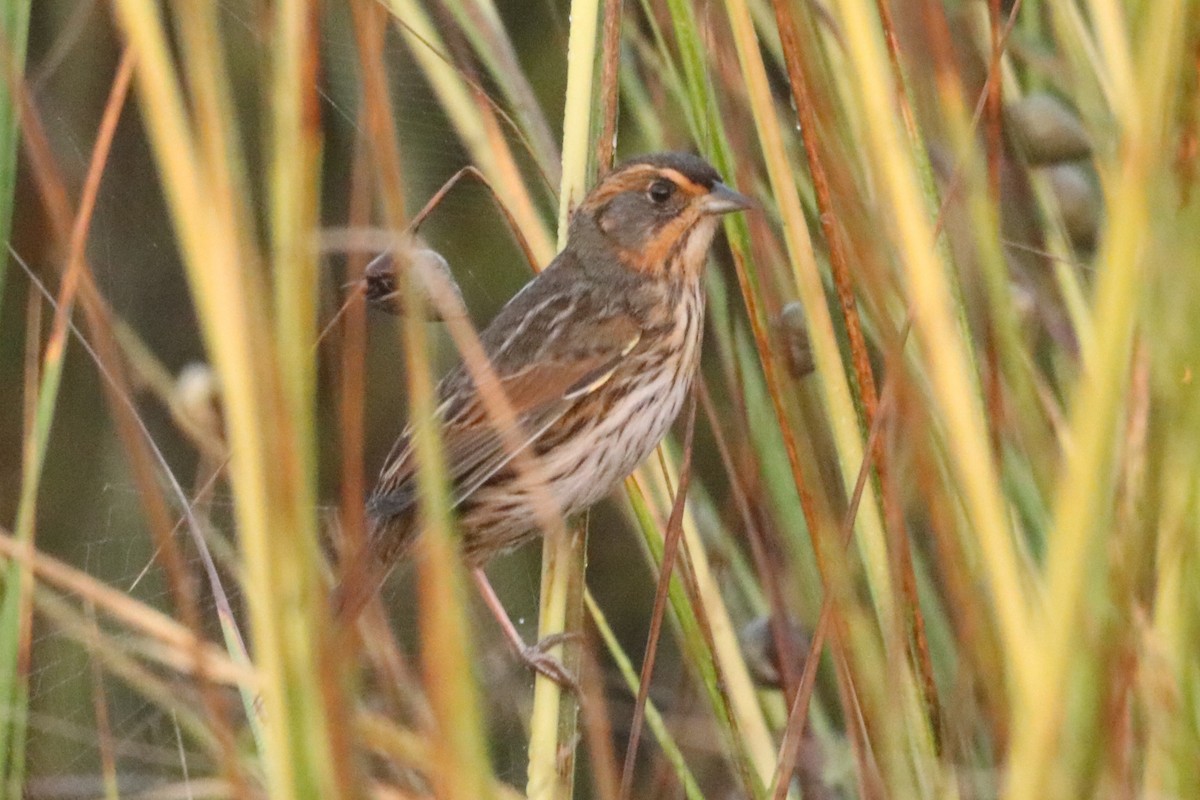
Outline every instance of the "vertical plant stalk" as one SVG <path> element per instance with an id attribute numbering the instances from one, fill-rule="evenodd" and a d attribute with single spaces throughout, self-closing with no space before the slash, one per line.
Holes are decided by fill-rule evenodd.
<path id="1" fill-rule="evenodd" d="M 1093 338 L 1084 348 L 1085 367 L 1071 415 L 1072 447 L 1056 495 L 1053 535 L 1047 553 L 1046 601 L 1036 618 L 1042 662 L 1014 708 L 1014 740 L 1006 798 L 1078 794 L 1078 771 L 1056 768 L 1065 756 L 1072 765 L 1079 754 L 1057 743 L 1073 692 L 1082 690 L 1072 685 L 1088 656 L 1083 639 L 1085 601 L 1095 593 L 1088 579 L 1100 572 L 1104 548 L 1097 538 L 1103 522 L 1113 514 L 1114 447 L 1129 374 L 1133 337 L 1141 293 L 1153 268 L 1146 264 L 1151 225 L 1153 177 L 1169 163 L 1171 133 L 1164 126 L 1173 111 L 1186 24 L 1182 4 L 1157 4 L 1140 23 L 1141 41 L 1134 42 L 1120 31 L 1125 14 L 1114 4 L 1097 0 L 1091 9 L 1116 90 L 1113 111 L 1122 134 L 1116 162 L 1110 164 L 1109 221 L 1097 264 Z M 1132 53 L 1140 54 L 1135 67 Z"/>
<path id="2" fill-rule="evenodd" d="M 20 133 L 19 105 L 8 76 L 17 77 L 24 72 L 31 0 L 7 0 L 0 11 L 0 66 L 6 77 L 0 81 L 0 247 L 7 247 L 11 230 L 13 206 L 17 168 L 17 149 Z M 2 309 L 9 260 L 6 250 L 0 253 L 0 309 Z"/>
<path id="3" fill-rule="evenodd" d="M 596 163 L 600 178 L 609 171 L 614 164 L 619 108 L 619 72 L 621 41 L 620 31 L 623 6 L 622 0 L 604 0 L 603 13 L 601 92 L 601 131 L 596 146 Z"/>
<path id="4" fill-rule="evenodd" d="M 118 800 L 120 796 L 113 734 L 109 718 L 108 701 L 99 654 L 103 647 L 93 605 L 89 603 L 83 607 L 89 624 L 89 636 L 87 646 L 89 655 L 93 705 L 104 790 L 105 800 Z"/>
<path id="5" fill-rule="evenodd" d="M 269 195 L 269 228 L 274 298 L 274 326 L 281 373 L 282 403 L 291 422 L 290 458 L 281 466 L 291 470 L 296 506 L 302 510 L 317 507 L 316 364 L 313 345 L 317 324 L 318 259 L 313 237 L 319 226 L 322 137 L 318 96 L 319 4 L 310 0 L 286 0 L 275 5 L 272 59 Z M 329 760 L 323 780 L 332 796 L 349 797 L 354 794 L 355 765 L 351 747 L 351 707 L 342 697 L 340 652 L 332 645 L 337 635 L 329 623 L 329 611 L 315 574 L 303 583 L 310 589 L 303 611 L 311 628 L 317 683 Z M 315 513 L 301 513 L 291 536 L 310 549 L 320 536 Z M 310 551 L 305 568 L 312 570 L 319 557 Z"/>
<path id="6" fill-rule="evenodd" d="M 443 453 L 436 423 L 434 382 L 429 362 L 424 310 L 416 305 L 422 302 L 412 289 L 411 269 L 397 275 L 403 322 L 403 341 L 415 456 L 417 461 L 418 521 L 420 528 L 418 576 L 422 671 L 435 722 L 431 775 L 435 796 L 449 800 L 474 800 L 493 796 L 493 788 L 476 688 L 472 674 L 471 637 L 465 603 L 463 569 L 452 524 Z M 377 8 L 372 0 L 360 0 L 352 6 L 363 83 L 365 119 L 385 223 L 396 232 L 405 230 L 406 218 L 401 167 L 393 115 L 386 86 Z"/>
<path id="7" fill-rule="evenodd" d="M 74 331 L 97 365 L 120 439 L 129 457 L 131 470 L 148 526 L 161 555 L 173 602 L 185 625 L 195 634 L 190 651 L 204 708 L 221 749 L 220 762 L 236 796 L 241 796 L 244 783 L 234 752 L 233 735 L 223 703 L 211 684 L 208 655 L 200 645 L 202 638 L 199 610 L 187 570 L 172 533 L 172 518 L 158 483 L 157 467 L 166 473 L 180 503 L 187 503 L 186 497 L 171 475 L 130 399 L 131 394 L 115 336 L 112 313 L 98 291 L 84 251 L 102 173 L 133 70 L 134 56 L 128 48 L 122 57 L 99 132 L 78 212 L 73 209 L 38 115 L 22 85 L 18 81 L 9 85 L 20 97 L 24 138 L 32 171 L 56 235 L 69 245 L 61 292 L 67 308 L 61 308 L 31 272 L 29 278 L 56 309 L 56 327 L 61 326 L 61 337 L 53 334 L 43 381 L 51 378 L 57 382 L 61 365 L 51 366 L 62 357 L 67 329 Z M 70 322 L 69 306 L 76 295 L 81 301 L 93 344 L 82 338 Z M 39 398 L 48 403 L 57 392 L 57 386 L 52 392 Z"/>
<path id="8" fill-rule="evenodd" d="M 695 389 L 693 389 L 688 409 L 681 468 L 665 536 L 661 563 L 639 683 L 625 756 L 619 798 L 623 800 L 630 797 L 637 752 L 657 652 L 670 584 L 679 550 L 682 533 L 682 518 L 691 477 L 696 400 Z"/>
<path id="9" fill-rule="evenodd" d="M 986 423 L 972 380 L 968 345 L 963 341 L 945 268 L 936 255 L 935 240 L 918 176 L 912 163 L 900 155 L 909 152 L 906 136 L 897 120 L 891 95 L 888 63 L 874 13 L 867 0 L 840 0 L 838 5 L 850 64 L 855 68 L 861 89 L 859 93 L 871 155 L 875 157 L 883 192 L 895 214 L 894 230 L 900 258 L 908 276 L 914 323 L 930 374 L 934 399 L 945 418 L 947 448 L 962 485 L 968 517 L 984 552 L 991 596 L 1002 635 L 1003 648 L 1010 660 L 1004 671 L 1008 687 L 1018 687 L 1033 669 L 1028 648 L 1025 576 L 1018 559 L 1009 518 L 989 446 Z"/>
<path id="10" fill-rule="evenodd" d="M 873 427 L 879 404 L 876 387 L 854 294 L 848 255 L 838 224 L 822 153 L 823 147 L 817 139 L 818 126 L 806 72 L 801 55 L 798 27 L 792 12 L 781 0 L 772 0 L 786 69 L 813 182 L 823 231 L 829 251 L 829 261 L 850 342 L 853 364 L 862 400 L 865 425 L 869 431 Z M 920 672 L 935 734 L 938 728 L 939 706 L 928 648 L 924 635 L 924 621 L 916 593 L 915 578 L 899 498 L 890 490 L 886 448 L 879 444 L 868 448 L 868 455 L 873 457 L 881 489 L 885 525 L 900 567 L 900 581 L 910 621 L 913 658 Z"/>
<path id="11" fill-rule="evenodd" d="M 365 546 L 367 520 L 365 512 L 366 480 L 363 458 L 365 449 L 366 345 L 367 306 L 362 293 L 356 292 L 344 313 L 340 341 L 341 358 L 339 382 L 339 414 L 341 477 L 339 510 L 343 532 L 343 557 L 355 552 Z M 349 224 L 351 228 L 366 227 L 370 220 L 372 192 L 368 143 L 359 137 L 355 146 L 349 186 Z M 355 249 L 347 254 L 346 280 L 350 285 L 358 285 L 363 278 L 366 262 L 365 254 Z M 359 112 L 359 126 L 365 127 L 363 112 Z"/>
<path id="12" fill-rule="evenodd" d="M 572 0 L 570 16 L 571 22 L 568 45 L 568 73 L 564 117 L 562 182 L 559 196 L 558 241 L 560 251 L 566 243 L 568 222 L 574 207 L 584 196 L 590 175 L 589 164 L 589 149 L 595 91 L 594 80 L 599 22 L 600 0 Z"/>
<path id="13" fill-rule="evenodd" d="M 5 566 L 2 608 L 0 614 L 0 699 L 7 710 L 6 718 L 0 723 L 0 795 L 16 797 L 23 793 L 25 761 L 24 754 L 27 736 L 35 574 L 29 562 L 13 560 Z M 22 474 L 21 492 L 17 512 L 17 530 L 15 544 L 26 559 L 34 553 L 34 510 L 50 425 L 56 404 L 58 383 L 64 350 L 59 342 L 57 357 L 48 349 L 46 370 L 39 376 L 39 355 L 41 348 L 42 299 L 33 288 L 27 301 L 25 356 L 23 381 Z"/>
<path id="14" fill-rule="evenodd" d="M 848 491 L 856 484 L 859 466 L 869 454 L 865 452 L 856 412 L 837 343 L 802 206 L 791 172 L 761 53 L 746 4 L 740 0 L 729 0 L 725 3 L 741 68 L 747 83 L 749 101 L 774 194 L 779 205 L 786 247 L 793 277 L 809 323 L 809 333 L 824 399 L 824 406 L 837 447 L 841 477 Z M 886 648 L 897 642 L 897 603 L 881 515 L 874 489 L 867 483 L 856 524 L 857 540 L 875 613 L 873 622 Z M 868 708 L 867 713 L 908 718 L 906 706 Z M 848 663 L 856 667 L 862 654 L 851 651 Z M 901 682 L 911 677 L 909 670 L 898 670 Z M 913 742 L 922 743 L 929 737 L 914 735 Z M 906 699 L 911 692 L 904 690 L 900 695 Z M 827 583 L 825 591 L 837 591 Z"/>
<path id="15" fill-rule="evenodd" d="M 2 311 L 9 259 L 8 252 L 16 181 L 18 144 L 20 135 L 20 105 L 16 88 L 24 73 L 31 0 L 13 0 L 5 3 L 0 13 L 0 116 L 0 256 L 0 311 Z M 14 564 L 6 566 L 3 584 L 3 606 L 0 612 L 0 699 L 10 711 L 10 717 L 0 723 L 0 791 L 6 786 L 10 775 L 23 770 L 23 757 L 20 764 L 9 758 L 10 743 L 23 749 L 27 688 L 24 677 L 20 677 L 20 654 L 25 647 L 27 618 L 32 581 L 27 572 Z M 29 547 L 32 543 L 32 519 L 28 533 L 22 534 L 18 518 L 18 536 Z M 22 483 L 23 493 L 27 476 L 23 474 Z M 13 783 L 19 793 L 19 780 Z M 26 435 L 27 445 L 33 441 Z M 28 335 L 32 338 L 34 332 L 31 328 Z"/>
<path id="16" fill-rule="evenodd" d="M 571 0 L 568 67 L 564 123 L 562 175 L 558 221 L 559 248 L 565 247 L 570 214 L 585 192 L 589 175 L 590 140 L 600 0 Z M 578 701 L 574 696 L 564 696 L 560 686 L 539 674 L 535 680 L 528 761 L 527 794 L 533 800 L 570 798 L 573 793 Z M 586 515 L 564 537 L 547 530 L 544 541 L 539 614 L 539 639 L 570 630 L 577 632 L 582 628 L 584 575 L 586 564 Z M 554 650 L 561 655 L 561 645 Z"/>
<path id="17" fill-rule="evenodd" d="M 268 793 L 275 798 L 339 797 L 328 733 L 330 706 L 340 700 L 322 686 L 318 634 L 324 601 L 316 572 L 315 509 L 305 503 L 303 464 L 298 464 L 296 423 L 286 403 L 279 343 L 270 326 L 269 304 L 252 229 L 249 198 L 214 6 L 178 4 L 182 71 L 174 65 L 158 6 L 145 0 L 123 0 L 117 4 L 117 17 L 137 57 L 141 105 L 208 349 L 220 376 L 232 455 L 231 472 L 240 545 L 247 574 L 246 585 L 266 722 L 264 765 Z M 185 103 L 179 72 L 187 79 L 190 103 Z"/>

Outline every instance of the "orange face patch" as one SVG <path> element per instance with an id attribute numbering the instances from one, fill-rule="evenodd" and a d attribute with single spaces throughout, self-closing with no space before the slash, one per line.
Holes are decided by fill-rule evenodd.
<path id="1" fill-rule="evenodd" d="M 619 259 L 630 269 L 647 274 L 659 274 L 666 270 L 690 269 L 691 265 L 669 264 L 668 260 L 683 255 L 682 251 L 677 252 L 681 241 L 702 217 L 700 199 L 708 194 L 709 189 L 676 169 L 646 164 L 639 164 L 622 169 L 605 178 L 588 197 L 580 211 L 584 213 L 597 213 L 601 229 L 610 234 L 614 232 L 612 227 L 628 223 L 621 218 L 606 219 L 606 207 L 622 194 L 646 195 L 656 181 L 668 181 L 676 187 L 676 195 L 672 207 L 674 215 L 668 216 L 635 245 L 629 242 L 623 243 L 618 251 Z"/>
<path id="2" fill-rule="evenodd" d="M 649 165 L 636 165 L 617 172 L 607 177 L 592 191 L 580 209 L 593 210 L 601 207 L 619 194 L 629 191 L 646 191 L 654 180 L 664 178 L 671 181 L 689 198 L 694 198 L 707 193 L 707 189 L 691 180 L 677 170 Z"/>
<path id="3" fill-rule="evenodd" d="M 681 239 L 697 221 L 700 215 L 698 207 L 690 203 L 679 215 L 661 227 L 645 245 L 636 250 L 622 250 L 620 254 L 621 260 L 629 266 L 643 273 L 654 274 L 670 269 L 669 258 Z"/>

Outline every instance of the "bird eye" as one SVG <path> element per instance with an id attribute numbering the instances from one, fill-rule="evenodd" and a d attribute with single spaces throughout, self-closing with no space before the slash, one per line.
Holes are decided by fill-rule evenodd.
<path id="1" fill-rule="evenodd" d="M 670 181 L 664 179 L 660 179 L 653 182 L 649 188 L 648 195 L 654 203 L 661 204 L 667 201 L 673 194 L 676 186 Z"/>

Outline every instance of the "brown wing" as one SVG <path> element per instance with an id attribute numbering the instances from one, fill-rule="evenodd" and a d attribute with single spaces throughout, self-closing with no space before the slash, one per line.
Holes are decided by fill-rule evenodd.
<path id="1" fill-rule="evenodd" d="M 595 335 L 584 352 L 551 360 L 543 360 L 500 378 L 500 383 L 517 417 L 519 444 L 518 448 L 507 447 L 470 380 L 457 372 L 447 376 L 438 390 L 452 393 L 438 411 L 447 418 L 443 430 L 443 447 L 456 506 L 512 460 L 516 453 L 525 450 L 570 409 L 574 402 L 602 386 L 640 339 L 640 331 L 627 317 L 621 317 L 596 327 Z M 331 599 L 336 618 L 346 621 L 354 620 L 383 582 L 397 558 L 407 549 L 417 534 L 410 514 L 416 499 L 415 473 L 416 464 L 409 431 L 405 431 L 395 446 L 368 504 L 372 525 L 369 542 L 345 572 Z"/>
<path id="2" fill-rule="evenodd" d="M 500 386 L 516 414 L 518 448 L 508 447 L 489 414 L 477 389 L 460 367 L 439 385 L 439 393 L 444 399 L 438 414 L 443 417 L 442 442 L 455 505 L 459 504 L 510 462 L 516 454 L 534 443 L 582 397 L 602 386 L 640 339 L 640 329 L 629 316 L 619 315 L 585 324 L 585 329 L 573 331 L 571 338 L 580 346 L 555 348 L 552 341 L 542 348 L 527 348 L 532 360 L 524 366 L 508 365 L 508 372 L 499 376 Z M 414 503 L 416 460 L 408 430 L 393 449 L 368 506 L 374 519 L 381 521 L 406 513 Z"/>

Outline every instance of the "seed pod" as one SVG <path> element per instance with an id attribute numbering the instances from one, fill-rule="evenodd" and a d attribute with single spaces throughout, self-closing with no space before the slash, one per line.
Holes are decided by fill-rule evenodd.
<path id="1" fill-rule="evenodd" d="M 396 277 L 398 268 L 410 270 L 416 300 L 420 303 L 424 317 L 431 320 L 441 320 L 454 309 L 461 313 L 464 308 L 461 292 L 444 257 L 416 240 L 411 240 L 377 256 L 368 264 L 364 272 L 365 296 L 371 306 L 392 315 L 402 314 L 405 305 L 399 296 Z"/>
<path id="2" fill-rule="evenodd" d="M 759 686 L 767 688 L 782 688 L 782 683 L 780 658 L 769 614 L 751 620 L 739 632 L 738 638 L 752 678 Z M 798 672 L 807 656 L 810 646 L 809 634 L 795 621 L 787 619 L 785 625 Z"/>
<path id="3" fill-rule="evenodd" d="M 225 429 L 222 409 L 220 381 L 209 365 L 201 362 L 192 362 L 182 368 L 176 378 L 170 405 L 172 415 L 183 432 L 203 451 L 220 457 L 224 449 Z"/>
<path id="4" fill-rule="evenodd" d="M 1047 93 L 1033 93 L 1007 107 L 1007 118 L 1010 134 L 1031 166 L 1071 161 L 1089 157 L 1091 153 L 1090 140 L 1077 115 L 1055 96 Z"/>
<path id="5" fill-rule="evenodd" d="M 798 380 L 814 372 L 815 368 L 811 347 L 807 334 L 806 320 L 802 304 L 798 301 L 793 301 L 784 306 L 778 318 L 778 324 L 784 340 L 784 360 L 792 376 Z"/>
<path id="6" fill-rule="evenodd" d="M 1095 247 L 1100 225 L 1101 203 L 1095 186 L 1084 167 L 1076 164 L 1058 164 L 1047 169 L 1046 174 L 1051 189 L 1055 195 L 1066 231 L 1073 245 L 1079 250 L 1090 251 Z"/>

